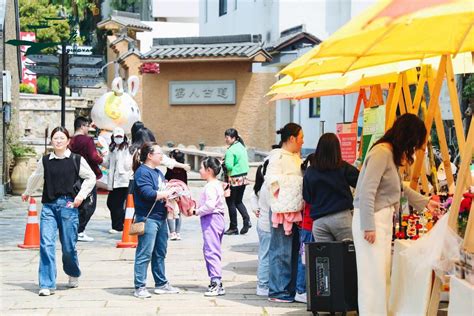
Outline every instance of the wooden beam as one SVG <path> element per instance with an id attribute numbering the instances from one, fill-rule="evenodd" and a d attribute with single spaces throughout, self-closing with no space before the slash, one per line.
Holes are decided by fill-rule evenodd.
<path id="1" fill-rule="evenodd" d="M 389 115 L 390 111 L 390 105 L 391 105 L 394 94 L 395 88 L 395 83 L 389 83 L 388 96 L 387 95 L 386 107 L 386 111 L 385 118 L 386 116 L 385 131 L 387 128 L 387 119 Z"/>
<path id="2" fill-rule="evenodd" d="M 456 135 L 458 141 L 459 151 L 462 152 L 464 148 L 465 143 L 464 132 L 462 122 L 462 118 L 460 109 L 460 105 L 457 92 L 452 62 L 451 55 L 447 59 L 446 72 L 447 84 L 449 92 L 454 123 Z"/>
<path id="3" fill-rule="evenodd" d="M 427 116 L 425 119 L 425 126 L 428 134 L 430 134 L 433 121 L 436 112 L 435 110 L 438 104 L 439 97 L 441 88 L 443 82 L 446 65 L 447 56 L 443 55 L 440 60 L 440 63 L 438 68 L 438 72 L 432 93 L 430 93 L 430 102 L 428 107 Z M 422 148 L 416 151 L 416 157 L 412 179 L 409 186 L 413 189 L 417 188 L 419 178 L 423 162 L 424 162 L 424 155 L 426 147 L 427 138 Z"/>
<path id="4" fill-rule="evenodd" d="M 424 95 L 424 88 L 426 81 L 426 76 L 427 78 L 426 72 L 429 70 L 423 66 L 421 71 L 417 85 L 416 91 L 413 103 L 413 113 L 418 116 L 420 105 Z"/>
<path id="5" fill-rule="evenodd" d="M 406 72 L 403 72 L 402 75 L 403 80 L 402 81 L 403 87 L 402 85 L 404 98 L 404 103 L 406 107 L 407 112 L 409 113 L 413 113 L 413 104 L 407 76 Z"/>
<path id="6" fill-rule="evenodd" d="M 357 122 L 359 115 L 361 103 L 362 103 L 365 97 L 365 89 L 363 88 L 362 87 L 359 91 L 358 99 L 357 100 L 355 109 L 352 122 L 355 123 Z"/>
<path id="7" fill-rule="evenodd" d="M 464 150 L 461 154 L 461 164 L 458 170 L 458 176 L 454 195 L 452 204 L 450 208 L 449 217 L 448 221 L 449 225 L 453 230 L 457 232 L 457 220 L 459 212 L 460 205 L 463 194 L 466 188 L 467 177 L 471 178 L 470 165 L 472 158 L 474 143 L 474 120 L 471 120 L 470 126 L 466 143 Z"/>
<path id="8" fill-rule="evenodd" d="M 442 163 L 443 163 L 446 174 L 446 178 L 448 185 L 449 194 L 453 194 L 454 186 L 454 178 L 451 166 L 450 156 L 445 131 L 444 124 L 442 120 L 439 103 L 440 101 L 436 102 L 435 124 L 439 142 L 441 154 L 443 159 Z M 431 74 L 427 79 L 428 85 L 430 92 L 434 90 L 434 79 Z"/>
<path id="9" fill-rule="evenodd" d="M 403 114 L 407 113 L 407 107 L 404 100 L 404 96 L 403 87 L 402 88 L 402 94 L 399 99 L 399 104 L 400 114 L 403 115 Z M 408 112 L 409 114 L 409 111 Z"/>
<path id="10" fill-rule="evenodd" d="M 399 76 L 396 84 L 394 89 L 393 96 L 389 105 L 390 112 L 389 112 L 387 117 L 386 120 L 386 130 L 390 128 L 395 120 L 396 115 L 396 111 L 398 107 L 399 100 L 401 92 L 402 84 L 402 74 L 399 74 Z"/>

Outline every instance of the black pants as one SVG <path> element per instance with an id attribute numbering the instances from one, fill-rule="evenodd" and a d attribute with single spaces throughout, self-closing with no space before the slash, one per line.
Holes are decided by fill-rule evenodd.
<path id="1" fill-rule="evenodd" d="M 107 200 L 107 206 L 109 209 L 111 216 L 112 229 L 119 231 L 122 231 L 124 222 L 125 214 L 125 203 L 128 193 L 128 186 L 123 188 L 114 188 L 113 191 L 109 192 Z"/>
<path id="2" fill-rule="evenodd" d="M 249 224 L 250 220 L 247 210 L 245 206 L 242 201 L 246 185 L 240 186 L 230 186 L 231 195 L 226 198 L 226 203 L 228 207 L 229 211 L 230 223 L 230 229 L 235 229 L 238 227 L 237 216 L 237 208 L 240 213 L 243 219 L 244 226 L 245 225 Z"/>
<path id="3" fill-rule="evenodd" d="M 80 233 L 84 232 L 85 228 L 95 211 L 97 202 L 97 188 L 95 185 L 91 192 L 92 198 L 92 203 L 85 205 L 84 204 L 79 207 L 79 224 L 78 233 Z"/>

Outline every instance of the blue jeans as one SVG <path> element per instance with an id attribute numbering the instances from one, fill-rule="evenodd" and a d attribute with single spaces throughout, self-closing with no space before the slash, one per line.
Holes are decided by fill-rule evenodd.
<path id="1" fill-rule="evenodd" d="M 302 260 L 301 251 L 300 250 L 298 257 L 298 273 L 297 278 L 296 289 L 297 293 L 301 294 L 302 293 L 306 293 L 306 274 L 305 265 L 304 265 Z M 304 243 L 312 242 L 314 241 L 313 236 L 311 231 L 303 230 L 305 229 L 300 229 L 300 249 L 304 249 L 301 247 L 304 247 Z"/>
<path id="2" fill-rule="evenodd" d="M 173 232 L 180 233 L 181 223 L 181 214 L 179 214 L 179 218 L 173 219 L 167 219 L 168 226 L 169 228 L 169 232 L 171 233 Z"/>
<path id="3" fill-rule="evenodd" d="M 56 289 L 56 244 L 57 232 L 59 229 L 59 236 L 62 247 L 62 255 L 63 269 L 66 274 L 73 277 L 79 277 L 81 274 L 79 267 L 76 245 L 78 236 L 78 227 L 79 223 L 78 214 L 78 209 L 65 207 L 67 202 L 72 202 L 74 199 L 67 197 L 61 197 L 50 203 L 44 203 L 40 217 L 40 252 L 39 275 L 39 287 L 42 289 Z"/>
<path id="4" fill-rule="evenodd" d="M 259 240 L 258 263 L 257 273 L 258 287 L 267 289 L 269 280 L 269 249 L 270 245 L 271 233 L 262 230 L 257 227 L 257 231 Z"/>
<path id="5" fill-rule="evenodd" d="M 293 301 L 296 293 L 297 267 L 300 241 L 299 240 L 299 231 L 296 224 L 293 225 L 292 235 L 286 236 L 282 225 L 281 224 L 276 228 L 272 227 L 271 232 L 271 236 L 269 252 L 269 262 L 271 262 L 269 273 L 269 298 L 277 298 L 279 299 Z"/>
<path id="6" fill-rule="evenodd" d="M 167 251 L 168 230 L 166 220 L 157 220 L 148 218 L 145 225 L 145 231 L 144 235 L 138 237 L 138 243 L 135 256 L 134 275 L 134 282 L 135 288 L 146 287 L 147 273 L 148 265 L 151 259 L 151 267 L 152 273 L 155 283 L 155 288 L 168 283 L 165 274 L 165 259 Z M 137 216 L 136 218 L 137 222 L 143 222 L 146 218 L 142 216 Z"/>

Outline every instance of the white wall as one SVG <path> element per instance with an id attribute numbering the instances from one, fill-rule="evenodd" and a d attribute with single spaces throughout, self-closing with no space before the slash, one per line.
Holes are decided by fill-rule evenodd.
<path id="1" fill-rule="evenodd" d="M 198 22 L 199 10 L 199 0 L 152 0 L 152 16 L 156 18 L 158 17 L 171 18 L 195 18 L 195 22 Z"/>
<path id="2" fill-rule="evenodd" d="M 137 39 L 140 40 L 140 51 L 144 53 L 148 52 L 151 48 L 153 44 L 153 38 L 180 37 L 186 37 L 199 36 L 199 24 L 195 23 L 184 23 L 162 22 L 153 22 L 143 21 L 141 22 L 153 28 L 151 32 L 141 32 L 137 33 Z"/>

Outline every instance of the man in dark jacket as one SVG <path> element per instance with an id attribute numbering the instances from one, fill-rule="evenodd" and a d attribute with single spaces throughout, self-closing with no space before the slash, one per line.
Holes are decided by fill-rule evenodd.
<path id="1" fill-rule="evenodd" d="M 96 179 L 100 179 L 102 175 L 99 165 L 103 162 L 103 158 L 101 157 L 96 149 L 93 139 L 88 134 L 89 128 L 91 123 L 89 119 L 81 116 L 75 119 L 74 124 L 75 132 L 73 137 L 71 138 L 69 146 L 71 152 L 81 155 L 87 162 L 96 176 Z M 79 217 L 78 240 L 87 242 L 95 240 L 91 237 L 86 235 L 84 231 L 86 226 L 96 209 L 97 195 L 97 188 L 95 185 L 92 191 L 92 203 L 85 205 L 84 204 L 79 207 Z"/>

